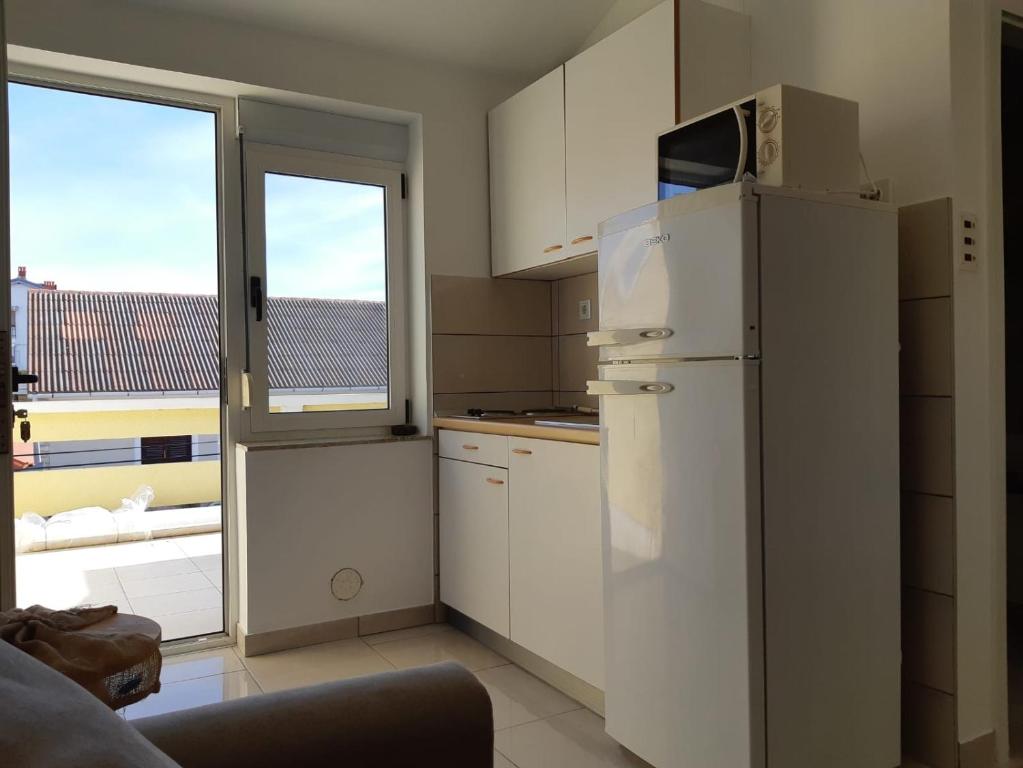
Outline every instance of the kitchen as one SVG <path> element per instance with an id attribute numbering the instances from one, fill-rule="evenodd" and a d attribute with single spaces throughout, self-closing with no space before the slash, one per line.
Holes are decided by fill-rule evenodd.
<path id="1" fill-rule="evenodd" d="M 896 765 L 900 759 L 896 213 L 871 182 L 861 195 L 856 104 L 780 85 L 672 132 L 675 79 L 672 4 L 665 2 L 490 111 L 492 279 L 432 277 L 433 380 L 438 478 L 438 593 L 449 622 L 605 717 L 608 734 L 653 765 Z M 742 40 L 743 17 L 716 7 L 702 20 L 709 39 Z M 843 488 L 843 497 L 822 505 L 830 483 Z M 739 78 L 716 89 L 741 97 Z M 811 693 L 803 681 L 831 679 Z"/>

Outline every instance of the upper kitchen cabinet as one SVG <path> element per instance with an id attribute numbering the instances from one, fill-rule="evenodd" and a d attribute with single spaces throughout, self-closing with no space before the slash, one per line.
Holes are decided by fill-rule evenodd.
<path id="1" fill-rule="evenodd" d="M 675 76 L 673 3 L 665 2 L 565 63 L 565 96 L 567 223 L 568 257 L 597 250 L 597 225 L 608 217 L 657 200 L 657 134 L 675 124 Z"/>
<path id="2" fill-rule="evenodd" d="M 503 275 L 527 269 L 564 258 L 566 249 L 564 67 L 559 67 L 491 111 L 489 117 L 490 189 L 492 270 L 494 275 Z"/>
<path id="3" fill-rule="evenodd" d="M 596 251 L 598 222 L 618 213 L 656 200 L 656 135 L 674 124 L 675 104 L 674 1 L 668 0 L 598 43 L 494 109 L 489 115 L 492 247 L 492 272 L 496 277 L 530 269 L 529 277 L 553 279 L 596 270 L 595 260 L 575 258 Z"/>

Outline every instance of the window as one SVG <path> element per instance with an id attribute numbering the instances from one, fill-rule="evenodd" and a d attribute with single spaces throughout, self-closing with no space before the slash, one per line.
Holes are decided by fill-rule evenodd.
<path id="1" fill-rule="evenodd" d="M 179 435 L 175 436 L 141 437 L 141 461 L 142 465 L 182 462 L 192 462 L 192 435 Z"/>
<path id="2" fill-rule="evenodd" d="M 327 153 L 256 144 L 245 148 L 246 233 L 249 276 L 249 347 L 251 418 L 255 430 L 314 429 L 395 424 L 404 422 L 405 374 L 403 240 L 400 167 L 392 163 L 365 161 Z"/>

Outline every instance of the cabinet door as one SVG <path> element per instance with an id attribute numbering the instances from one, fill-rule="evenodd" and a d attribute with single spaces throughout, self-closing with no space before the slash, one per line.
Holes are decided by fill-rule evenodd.
<path id="1" fill-rule="evenodd" d="M 663 3 L 565 63 L 565 82 L 567 201 L 567 248 L 569 256 L 597 250 L 597 224 L 611 216 L 657 200 L 657 134 L 674 125 L 675 97 L 674 20 L 672 1 Z"/>
<path id="2" fill-rule="evenodd" d="M 488 116 L 489 135 L 492 268 L 493 275 L 503 275 L 561 259 L 566 253 L 565 193 L 564 68 L 560 67 L 493 109 Z"/>
<path id="3" fill-rule="evenodd" d="M 511 640 L 600 689 L 604 688 L 604 631 L 599 446 L 514 438 L 510 439 L 510 492 L 509 501 L 511 622 Z"/>
<path id="4" fill-rule="evenodd" d="M 508 470 L 441 458 L 439 462 L 439 523 L 440 597 L 441 601 L 504 636 L 509 636 L 508 494 Z"/>

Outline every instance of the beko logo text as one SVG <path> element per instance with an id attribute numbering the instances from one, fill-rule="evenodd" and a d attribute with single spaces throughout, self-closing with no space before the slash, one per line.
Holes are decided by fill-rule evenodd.
<path id="1" fill-rule="evenodd" d="M 652 237 L 646 238 L 643 242 L 644 246 L 649 247 L 669 242 L 671 238 L 670 232 Z"/>

